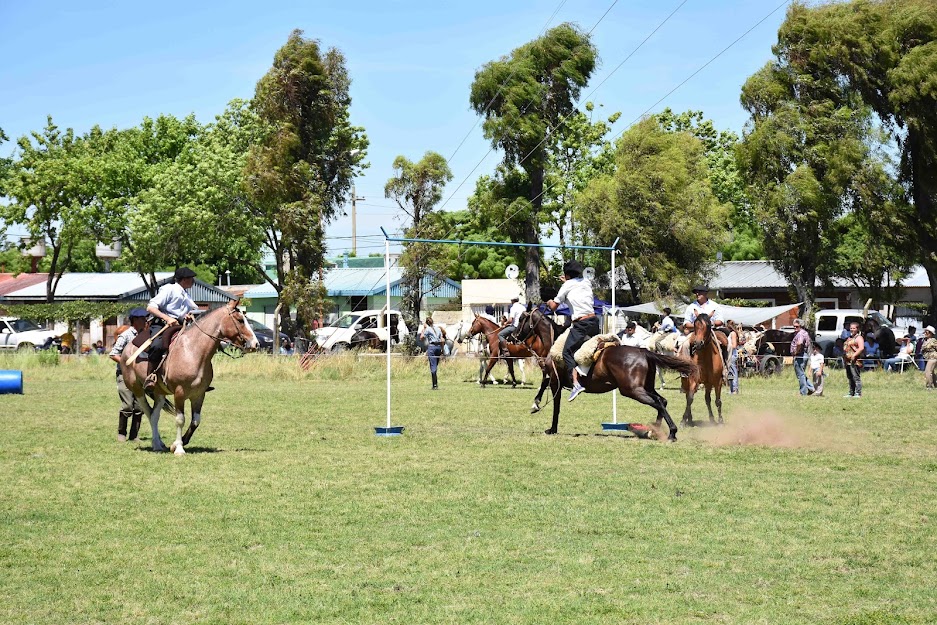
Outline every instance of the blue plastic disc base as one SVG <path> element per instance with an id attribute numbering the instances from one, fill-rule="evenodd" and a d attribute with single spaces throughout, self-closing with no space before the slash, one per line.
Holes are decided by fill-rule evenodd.
<path id="1" fill-rule="evenodd" d="M 405 428 L 404 426 L 392 426 L 390 427 L 375 427 L 375 434 L 379 436 L 397 436 L 402 435 L 402 433 Z"/>
<path id="2" fill-rule="evenodd" d="M 625 431 L 629 430 L 631 423 L 602 423 L 603 430 L 614 430 Z"/>

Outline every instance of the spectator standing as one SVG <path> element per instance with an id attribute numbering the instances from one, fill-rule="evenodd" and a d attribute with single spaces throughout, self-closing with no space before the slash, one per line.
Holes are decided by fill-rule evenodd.
<path id="1" fill-rule="evenodd" d="M 861 357 L 863 356 L 865 348 L 865 342 L 859 330 L 859 324 L 853 321 L 850 325 L 850 338 L 847 339 L 844 345 L 844 361 L 849 388 L 849 393 L 843 397 L 862 397 L 861 373 L 862 367 Z"/>
<path id="2" fill-rule="evenodd" d="M 813 348 L 813 353 L 810 359 L 810 364 L 813 384 L 815 389 L 814 396 L 822 396 L 823 392 L 823 384 L 825 375 L 825 359 L 820 345 L 814 343 Z"/>
<path id="3" fill-rule="evenodd" d="M 921 353 L 925 363 L 924 378 L 925 376 L 925 388 L 929 389 L 933 389 L 937 388 L 937 356 L 937 338 L 935 338 L 935 330 L 934 326 L 930 325 L 924 329 L 924 335 Z"/>
<path id="4" fill-rule="evenodd" d="M 740 338 L 738 326 L 734 320 L 729 320 L 726 324 L 729 330 L 728 339 L 728 379 L 730 395 L 735 395 L 739 394 L 738 357 L 739 352 Z"/>
<path id="5" fill-rule="evenodd" d="M 811 341 L 807 332 L 803 327 L 800 319 L 793 319 L 793 325 L 795 333 L 790 348 L 790 352 L 793 358 L 794 366 L 799 385 L 799 391 L 801 396 L 812 395 L 815 391 L 813 384 L 807 379 L 805 370 L 811 354 Z"/>
<path id="6" fill-rule="evenodd" d="M 426 341 L 427 347 L 427 354 L 430 368 L 432 383 L 432 390 L 438 390 L 437 369 L 442 351 L 442 347 L 445 341 L 445 334 L 443 330 L 434 326 L 433 318 L 427 317 L 424 325 L 423 325 L 419 334 L 419 338 Z"/>
<path id="7" fill-rule="evenodd" d="M 132 392 L 126 387 L 120 366 L 123 351 L 128 343 L 132 343 L 133 339 L 145 328 L 148 312 L 141 308 L 133 308 L 128 315 L 131 326 L 117 337 L 114 346 L 109 354 L 109 358 L 117 363 L 116 374 L 116 380 L 118 393 L 121 404 L 119 415 L 117 441 L 122 442 L 128 440 L 127 425 L 130 421 L 129 440 L 136 441 L 142 420 L 143 412 Z"/>

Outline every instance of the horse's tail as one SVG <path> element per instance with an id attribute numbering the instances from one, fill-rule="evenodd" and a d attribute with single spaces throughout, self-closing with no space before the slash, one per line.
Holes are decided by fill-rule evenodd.
<path id="1" fill-rule="evenodd" d="M 649 351 L 645 351 L 648 361 L 658 366 L 668 368 L 677 371 L 678 373 L 693 377 L 698 374 L 698 366 L 691 361 L 682 357 L 665 355 Z"/>

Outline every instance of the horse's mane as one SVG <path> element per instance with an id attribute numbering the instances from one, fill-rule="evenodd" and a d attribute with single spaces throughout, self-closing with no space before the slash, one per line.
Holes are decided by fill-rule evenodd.
<path id="1" fill-rule="evenodd" d="M 538 312 L 550 325 L 554 333 L 554 337 L 557 337 L 569 328 L 571 324 L 568 316 L 564 324 L 558 324 L 553 316 L 550 316 L 538 309 L 531 312 Z"/>

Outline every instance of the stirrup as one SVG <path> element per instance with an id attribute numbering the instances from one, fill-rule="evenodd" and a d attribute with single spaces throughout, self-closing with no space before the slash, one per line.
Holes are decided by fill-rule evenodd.
<path id="1" fill-rule="evenodd" d="M 144 384 L 144 388 L 150 390 L 156 387 L 157 379 L 157 375 L 155 372 L 147 375 Z"/>

